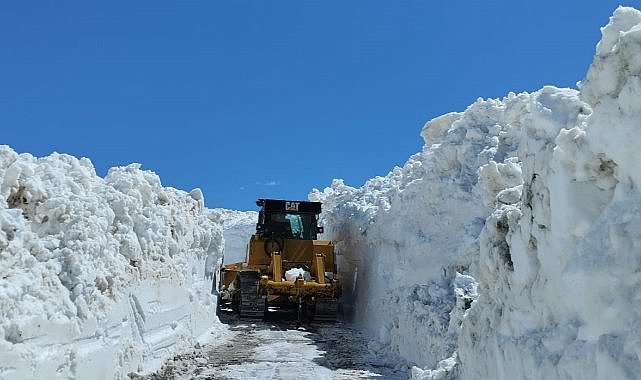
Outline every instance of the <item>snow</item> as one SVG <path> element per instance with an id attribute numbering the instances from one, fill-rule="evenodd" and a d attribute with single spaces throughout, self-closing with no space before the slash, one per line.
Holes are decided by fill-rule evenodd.
<path id="1" fill-rule="evenodd" d="M 641 155 L 641 12 L 620 6 L 602 31 L 603 36 L 585 79 L 579 83 L 579 91 L 549 86 L 533 93 L 511 94 L 502 99 L 479 99 L 462 113 L 451 113 L 432 120 L 423 128 L 424 149 L 384 177 L 373 178 L 360 188 L 352 188 L 336 179 L 328 189 L 312 191 L 310 199 L 324 202 L 327 238 L 336 240 L 341 256 L 347 316 L 400 355 L 416 363 L 411 375 L 416 379 L 477 378 L 637 378 L 641 367 L 641 332 L 640 283 L 641 211 Z"/>
<path id="2" fill-rule="evenodd" d="M 294 281 L 300 276 L 306 281 L 311 281 L 312 277 L 310 272 L 305 270 L 302 268 L 291 268 L 285 272 L 285 279 L 288 281 Z"/>
<path id="3" fill-rule="evenodd" d="M 17 153 L 7 146 L 0 146 L 0 270 L 3 274 L 0 286 L 0 348 L 0 378 L 124 378 L 128 372 L 150 370 L 159 366 L 166 357 L 187 344 L 207 335 L 216 325 L 215 302 L 211 294 L 211 279 L 206 278 L 205 262 L 222 256 L 222 230 L 205 212 L 201 190 L 194 190 L 189 194 L 175 189 L 162 187 L 158 176 L 135 165 L 112 168 L 104 179 L 97 176 L 90 161 L 56 153 L 42 158 Z"/>
<path id="4" fill-rule="evenodd" d="M 415 364 L 410 374 L 415 379 L 608 378 L 637 378 L 641 365 L 641 168 L 641 12 L 620 6 L 603 29 L 592 64 L 577 90 L 547 86 L 533 93 L 509 94 L 501 99 L 479 99 L 462 112 L 449 113 L 428 122 L 421 132 L 426 145 L 403 165 L 354 189 L 338 179 L 327 188 L 310 192 L 310 200 L 323 202 L 324 239 L 336 240 L 343 289 L 342 316 L 378 340 L 376 352 L 398 355 Z M 214 343 L 226 339 L 228 333 L 215 316 L 215 290 L 211 286 L 220 264 L 243 261 L 249 236 L 255 229 L 257 213 L 205 208 L 201 190 L 186 192 L 162 186 L 159 177 L 136 164 L 111 169 L 105 178 L 98 177 L 90 161 L 56 153 L 39 159 L 0 145 L 0 354 L 0 378 L 125 378 L 129 372 L 149 372 L 159 367 L 163 360 L 198 341 Z"/>
<path id="5" fill-rule="evenodd" d="M 247 245 L 251 236 L 256 232 L 256 224 L 258 220 L 258 212 L 254 211 L 241 211 L 222 209 L 215 209 L 211 212 L 219 222 L 222 228 L 225 242 L 224 247 L 224 260 L 225 264 L 233 263 L 244 262 L 246 258 Z"/>

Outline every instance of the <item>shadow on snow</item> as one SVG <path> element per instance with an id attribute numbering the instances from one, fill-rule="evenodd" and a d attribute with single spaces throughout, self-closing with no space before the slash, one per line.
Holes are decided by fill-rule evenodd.
<path id="1" fill-rule="evenodd" d="M 359 378 L 402 379 L 409 379 L 409 372 L 405 362 L 392 359 L 389 354 L 380 354 L 371 349 L 372 345 L 375 347 L 379 345 L 366 339 L 359 330 L 341 321 L 333 322 L 305 322 L 298 324 L 295 310 L 285 309 L 271 309 L 265 319 L 240 319 L 237 314 L 229 310 L 224 309 L 218 313 L 221 322 L 227 324 L 232 331 L 245 330 L 248 325 L 257 330 L 287 331 L 292 330 L 303 331 L 306 338 L 310 339 L 322 355 L 311 360 L 318 365 L 336 371 L 344 370 L 359 371 L 363 373 Z M 377 352 L 385 352 L 383 349 Z"/>

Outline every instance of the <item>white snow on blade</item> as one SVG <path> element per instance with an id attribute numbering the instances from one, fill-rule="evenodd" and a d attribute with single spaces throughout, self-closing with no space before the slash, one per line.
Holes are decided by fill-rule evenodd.
<path id="1" fill-rule="evenodd" d="M 152 172 L 140 170 L 137 164 L 111 169 L 104 179 L 97 176 L 90 161 L 56 153 L 42 158 L 17 153 L 6 146 L 0 146 L 0 313 L 0 378 L 32 379 L 41 378 L 125 378 L 128 372 L 153 370 L 176 350 L 184 347 L 219 326 L 215 313 L 215 300 L 211 293 L 211 279 L 207 278 L 205 263 L 218 261 L 222 254 L 222 236 L 220 227 L 207 217 L 200 189 L 189 193 L 161 186 L 160 179 Z"/>
<path id="2" fill-rule="evenodd" d="M 306 281 L 311 281 L 312 277 L 310 272 L 302 268 L 291 268 L 285 272 L 285 279 L 288 281 L 294 281 L 300 276 Z"/>
<path id="3" fill-rule="evenodd" d="M 641 190 L 641 12 L 620 6 L 603 29 L 594 60 L 578 91 L 548 87 L 533 93 L 511 94 L 502 99 L 480 99 L 463 112 L 445 115 L 428 123 L 421 134 L 425 140 L 423 151 L 411 157 L 404 166 L 354 189 L 337 180 L 323 191 L 313 190 L 309 199 L 324 201 L 326 237 L 338 241 L 348 317 L 406 358 L 416 363 L 411 375 L 417 379 L 502 379 L 523 378 L 534 379 L 637 378 L 641 370 Z"/>

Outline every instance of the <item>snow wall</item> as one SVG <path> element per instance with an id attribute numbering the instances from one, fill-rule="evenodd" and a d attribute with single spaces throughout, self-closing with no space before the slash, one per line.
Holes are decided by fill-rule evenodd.
<path id="1" fill-rule="evenodd" d="M 6 146 L 0 146 L 0 313 L 0 378 L 15 379 L 98 379 L 128 378 L 127 373 L 154 370 L 176 351 L 194 344 L 198 338 L 211 338 L 220 324 L 215 316 L 215 298 L 212 294 L 212 271 L 222 259 L 223 238 L 218 216 L 205 209 L 202 194 L 198 188 L 189 193 L 161 186 L 158 176 L 151 172 L 141 170 L 137 164 L 111 169 L 104 179 L 97 176 L 90 161 L 56 153 L 42 158 L 17 153 Z"/>
<path id="2" fill-rule="evenodd" d="M 641 369 L 641 148 L 641 13 L 631 8 L 618 8 L 603 31 L 593 63 L 578 90 L 546 87 L 534 93 L 510 94 L 502 100 L 478 100 L 463 112 L 447 114 L 428 122 L 421 133 L 425 141 L 424 149 L 384 177 L 373 178 L 360 188 L 353 188 L 336 179 L 329 188 L 310 193 L 310 199 L 324 202 L 325 238 L 337 240 L 345 292 L 344 314 L 394 351 L 418 365 L 413 370 L 413 378 L 514 379 L 636 379 Z"/>
<path id="3" fill-rule="evenodd" d="M 212 213 L 216 215 L 216 219 L 220 222 L 223 232 L 224 238 L 224 264 L 243 262 L 246 260 L 247 245 L 251 237 L 255 232 L 258 219 L 258 212 L 254 211 L 241 211 L 222 209 L 213 209 Z"/>

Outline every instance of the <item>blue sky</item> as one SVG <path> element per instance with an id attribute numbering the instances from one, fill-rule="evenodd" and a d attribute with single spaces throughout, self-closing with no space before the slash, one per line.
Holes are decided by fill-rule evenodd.
<path id="1" fill-rule="evenodd" d="M 204 192 L 207 206 L 253 210 L 256 197 L 305 199 L 310 189 L 327 187 L 333 178 L 343 178 L 348 185 L 359 186 L 375 175 L 384 175 L 421 149 L 420 127 L 431 118 L 452 111 L 461 111 L 478 98 L 504 97 L 508 92 L 534 91 L 545 85 L 574 88 L 587 72 L 601 30 L 620 1 L 535 1 L 62 1 L 4 2 L 0 7 L 0 143 L 41 157 L 54 151 L 90 158 L 102 177 L 110 167 L 136 162 L 159 175 L 163 184 L 188 191 L 199 186 Z M 640 8 L 639 0 L 624 4 Z"/>

